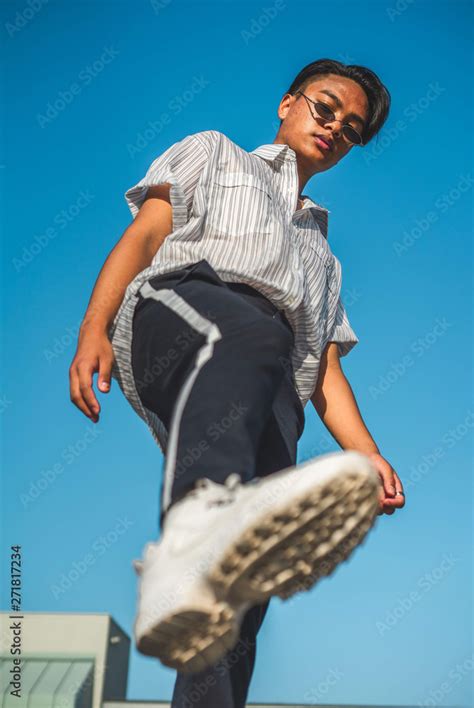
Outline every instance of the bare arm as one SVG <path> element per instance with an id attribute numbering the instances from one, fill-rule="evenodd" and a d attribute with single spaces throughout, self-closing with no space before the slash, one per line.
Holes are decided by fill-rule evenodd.
<path id="1" fill-rule="evenodd" d="M 382 457 L 378 448 L 363 420 L 351 387 L 340 365 L 338 346 L 336 342 L 328 342 L 321 359 L 318 380 L 311 400 L 319 416 L 331 434 L 342 448 L 356 450 L 369 456 L 376 466 L 383 482 L 380 495 L 380 509 L 379 514 L 383 512 L 391 514 L 395 509 L 404 505 L 404 496 L 394 496 L 395 491 L 404 491 L 400 479 L 389 463 Z M 394 493 L 390 490 L 393 485 Z"/>
<path id="2" fill-rule="evenodd" d="M 149 265 L 165 238 L 172 231 L 172 209 L 169 196 L 170 185 L 151 186 L 148 190 L 146 198 L 135 219 L 127 228 L 108 256 L 98 276 L 82 323 L 81 328 L 93 326 L 104 331 L 111 325 L 121 303 L 126 289 L 135 276 Z"/>
<path id="3" fill-rule="evenodd" d="M 172 208 L 169 195 L 170 187 L 169 183 L 149 187 L 145 200 L 134 220 L 127 228 L 118 242 L 108 256 L 100 272 L 92 292 L 80 329 L 77 349 L 69 370 L 70 392 L 71 401 L 93 422 L 97 422 L 100 407 L 92 387 L 94 372 L 99 371 L 98 386 L 103 393 L 110 390 L 111 371 L 114 359 L 113 349 L 107 334 L 120 305 L 127 287 L 136 275 L 148 266 L 166 237 L 172 230 Z"/>
<path id="4" fill-rule="evenodd" d="M 341 448 L 357 450 L 366 454 L 379 451 L 376 444 L 362 419 L 357 403 L 349 383 L 341 367 L 339 357 L 338 348 L 336 342 L 329 342 L 321 358 L 318 381 L 311 400 L 321 419 Z"/>

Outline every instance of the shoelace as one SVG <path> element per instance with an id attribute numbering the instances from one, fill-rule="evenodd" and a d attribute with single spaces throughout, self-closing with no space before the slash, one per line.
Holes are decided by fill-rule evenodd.
<path id="1" fill-rule="evenodd" d="M 197 480 L 193 489 L 190 494 L 197 497 L 204 493 L 210 496 L 207 501 L 207 506 L 226 504 L 232 502 L 235 497 L 237 491 L 242 485 L 241 478 L 238 473 L 231 473 L 226 479 L 224 484 L 218 484 L 207 478 L 201 478 Z"/>
<path id="2" fill-rule="evenodd" d="M 224 484 L 214 482 L 208 478 L 199 478 L 196 482 L 193 489 L 186 496 L 198 497 L 212 489 L 214 493 L 210 495 L 207 501 L 208 506 L 227 504 L 232 502 L 235 497 L 237 491 L 242 485 L 241 476 L 237 473 L 231 473 L 226 479 Z M 160 541 L 150 541 L 145 546 L 142 557 L 146 558 L 150 553 L 154 553 L 159 546 Z M 138 576 L 142 573 L 143 563 L 142 559 L 133 559 L 132 564 Z M 258 482 L 256 478 L 249 483 Z"/>

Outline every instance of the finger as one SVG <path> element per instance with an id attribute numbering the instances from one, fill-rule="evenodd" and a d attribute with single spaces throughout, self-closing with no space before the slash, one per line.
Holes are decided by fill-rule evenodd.
<path id="1" fill-rule="evenodd" d="M 396 508 L 401 508 L 405 506 L 405 499 L 404 495 L 396 493 L 394 497 L 387 496 L 384 498 L 383 503 L 385 505 L 389 508 L 391 507 Z M 397 491 L 403 491 L 398 488 Z"/>
<path id="2" fill-rule="evenodd" d="M 379 515 L 386 514 L 390 515 L 394 513 L 396 509 L 396 507 L 390 505 L 385 502 L 380 502 L 379 504 L 379 508 L 377 514 Z"/>
<path id="3" fill-rule="evenodd" d="M 97 366 L 88 364 L 86 365 L 79 365 L 78 369 L 79 375 L 79 386 L 82 396 L 92 415 L 97 416 L 100 410 L 100 406 L 94 393 L 92 386 L 92 379 L 93 373 L 97 370 Z"/>
<path id="4" fill-rule="evenodd" d="M 106 393 L 110 391 L 111 379 L 112 359 L 103 357 L 100 360 L 98 380 L 98 386 L 100 391 Z"/>
<path id="5" fill-rule="evenodd" d="M 385 501 L 385 494 L 382 481 L 381 481 L 378 492 L 378 500 L 379 508 L 381 508 L 382 510 L 384 499 Z"/>
<path id="6" fill-rule="evenodd" d="M 388 506 L 390 507 L 399 508 L 403 507 L 405 503 L 404 498 L 404 497 L 400 495 L 397 495 L 393 497 L 387 497 L 383 500 L 383 504 Z"/>
<path id="7" fill-rule="evenodd" d="M 93 419 L 93 415 L 91 411 L 84 400 L 80 389 L 79 376 L 76 368 L 70 371 L 70 396 L 71 400 L 86 417 Z"/>
<path id="8" fill-rule="evenodd" d="M 392 500 L 387 500 L 387 498 L 386 497 L 384 501 L 379 501 L 379 508 L 377 514 L 379 515 L 386 514 L 390 515 L 394 513 L 396 509 L 394 506 L 386 502 L 390 502 Z"/>
<path id="9" fill-rule="evenodd" d="M 378 515 L 380 515 L 384 513 L 384 503 L 386 499 L 386 497 L 384 491 L 382 480 L 380 480 L 380 484 L 378 494 Z"/>
<path id="10" fill-rule="evenodd" d="M 393 474 L 394 471 L 391 466 L 387 463 L 379 466 L 378 469 L 379 474 L 381 477 L 386 495 L 393 496 L 395 495 L 395 480 Z"/>
<path id="11" fill-rule="evenodd" d="M 394 475 L 396 492 L 403 492 L 403 486 L 401 481 L 397 473 L 394 470 Z M 399 500 L 400 502 L 400 507 L 403 507 L 405 504 L 405 497 L 404 493 L 402 494 L 396 494 L 395 499 Z"/>

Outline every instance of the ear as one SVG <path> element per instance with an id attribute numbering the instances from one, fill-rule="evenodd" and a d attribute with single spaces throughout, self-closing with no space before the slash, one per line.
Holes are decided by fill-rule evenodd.
<path id="1" fill-rule="evenodd" d="M 293 100 L 298 97 L 287 92 L 282 98 L 278 108 L 278 117 L 282 120 L 284 120 L 292 104 Z"/>
<path id="2" fill-rule="evenodd" d="M 143 571 L 143 561 L 138 559 L 133 559 L 132 564 L 133 567 L 137 575 L 138 576 L 142 576 L 141 575 Z"/>

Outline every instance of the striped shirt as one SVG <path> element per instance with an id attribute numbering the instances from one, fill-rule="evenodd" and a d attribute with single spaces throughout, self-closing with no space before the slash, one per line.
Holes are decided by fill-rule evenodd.
<path id="1" fill-rule="evenodd" d="M 295 152 L 286 144 L 264 144 L 249 153 L 218 131 L 210 130 L 192 134 L 173 144 L 152 162 L 142 180 L 126 191 L 124 196 L 134 219 L 151 184 L 169 183 L 172 209 L 172 232 L 166 237 L 149 266 L 138 274 L 128 286 L 109 332 L 115 358 L 112 374 L 135 411 L 146 422 L 162 451 L 166 452 L 167 433 L 161 420 L 142 404 L 135 386 L 131 363 L 132 322 L 138 289 L 151 277 L 206 259 L 224 281 L 246 283 L 259 291 L 284 312 L 295 334 L 292 362 L 296 389 L 303 407 L 313 395 L 317 380 L 321 355 L 328 341 L 337 342 L 340 356 L 345 356 L 359 340 L 351 327 L 341 297 L 341 264 L 330 250 L 327 240 L 328 211 L 304 195 L 302 208 L 297 210 L 298 178 Z"/>

